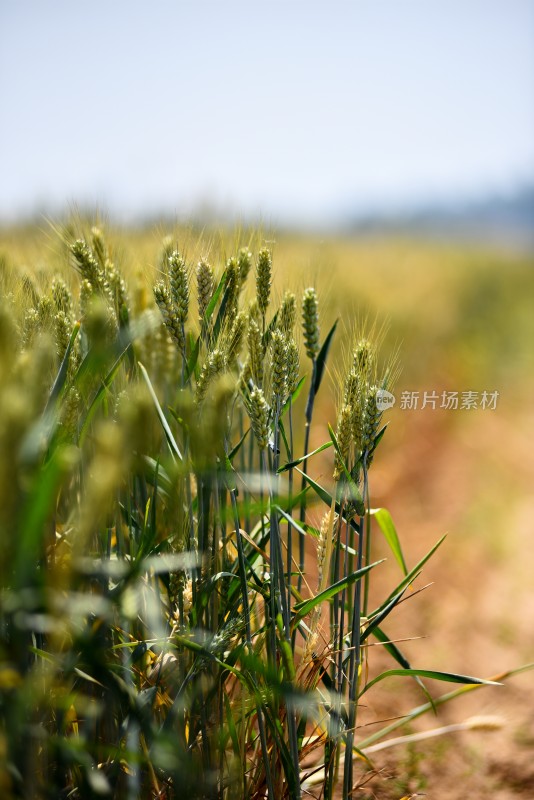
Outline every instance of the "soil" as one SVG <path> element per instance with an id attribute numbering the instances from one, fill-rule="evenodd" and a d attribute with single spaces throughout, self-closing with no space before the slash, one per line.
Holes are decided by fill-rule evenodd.
<path id="1" fill-rule="evenodd" d="M 533 417 L 520 410 L 521 420 L 506 407 L 503 413 L 476 411 L 469 417 L 450 419 L 445 412 L 409 412 L 397 410 L 393 415 L 389 445 L 384 442 L 372 470 L 372 506 L 389 508 L 396 525 L 409 566 L 415 564 L 445 532 L 449 536 L 425 567 L 415 587 L 433 584 L 398 607 L 385 627 L 390 638 L 421 637 L 399 645 L 414 667 L 443 670 L 487 678 L 534 661 L 534 595 L 532 581 L 534 498 L 531 492 L 534 476 L 534 455 L 526 431 L 533 431 Z M 393 800 L 416 797 L 443 800 L 459 798 L 505 800 L 534 797 L 534 670 L 507 678 L 501 687 L 483 687 L 440 707 L 436 716 L 429 714 L 414 721 L 408 729 L 397 730 L 392 736 L 448 726 L 478 715 L 497 717 L 500 726 L 493 730 L 467 730 L 387 749 L 372 756 L 375 774 L 361 767 L 354 798 Z M 412 680 L 396 677 L 371 690 L 359 712 L 360 738 L 375 730 L 378 722 L 404 713 L 426 701 Z M 400 579 L 397 565 L 377 532 L 372 558 L 388 556 L 383 579 L 375 581 L 377 601 Z M 393 666 L 379 646 L 369 652 L 370 676 Z M 452 684 L 427 683 L 434 697 L 451 690 Z"/>

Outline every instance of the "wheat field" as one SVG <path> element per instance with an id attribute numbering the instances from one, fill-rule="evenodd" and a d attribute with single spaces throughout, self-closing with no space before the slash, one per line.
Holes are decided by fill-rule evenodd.
<path id="1" fill-rule="evenodd" d="M 445 797 L 460 773 L 471 796 L 512 797 L 514 781 L 527 786 L 529 722 L 522 711 L 531 695 L 527 558 L 534 462 L 527 441 L 532 422 L 532 259 L 528 254 L 402 238 L 326 238 L 248 229 L 215 231 L 157 226 L 134 230 L 78 219 L 0 230 L 0 533 L 2 584 L 0 655 L 0 785 L 3 797 L 131 798 L 408 797 L 429 786 L 433 797 Z M 441 743 L 467 736 L 473 749 L 463 760 Z M 498 730 L 505 743 L 491 751 L 489 730 Z"/>

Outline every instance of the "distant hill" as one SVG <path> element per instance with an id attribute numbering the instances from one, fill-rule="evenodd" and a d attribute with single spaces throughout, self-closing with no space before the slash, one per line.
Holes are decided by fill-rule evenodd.
<path id="1" fill-rule="evenodd" d="M 457 203 L 430 204 L 408 211 L 393 213 L 377 213 L 352 217 L 348 227 L 354 232 L 381 233 L 410 233 L 439 238 L 456 238 L 505 244 L 534 250 L 534 185 L 509 196 L 493 196 L 469 203 Z"/>

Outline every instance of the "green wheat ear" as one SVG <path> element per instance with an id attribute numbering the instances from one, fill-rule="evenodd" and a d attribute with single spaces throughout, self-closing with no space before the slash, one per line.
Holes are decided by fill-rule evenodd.
<path id="1" fill-rule="evenodd" d="M 225 338 L 226 361 L 230 366 L 237 358 L 240 352 L 247 324 L 247 313 L 242 311 L 236 317 L 230 330 Z"/>
<path id="2" fill-rule="evenodd" d="M 72 294 L 66 283 L 60 276 L 56 276 L 52 282 L 51 293 L 55 307 L 57 311 L 65 313 L 69 318 L 73 318 L 74 308 L 74 304 Z"/>
<path id="3" fill-rule="evenodd" d="M 378 387 L 373 385 L 368 392 L 365 405 L 365 409 L 363 417 L 363 433 L 362 440 L 363 450 L 369 450 L 372 446 L 377 432 L 381 414 L 377 406 L 376 399 Z"/>
<path id="4" fill-rule="evenodd" d="M 78 426 L 78 417 L 81 404 L 81 395 L 75 387 L 71 387 L 66 394 L 60 414 L 60 424 L 68 437 L 74 437 Z"/>
<path id="5" fill-rule="evenodd" d="M 88 281 L 96 288 L 100 288 L 103 280 L 103 274 L 100 267 L 95 258 L 91 250 L 84 240 L 78 238 L 71 246 L 71 251 L 75 259 L 78 268 L 84 280 Z"/>
<path id="6" fill-rule="evenodd" d="M 168 259 L 168 267 L 170 288 L 170 292 L 175 312 L 179 321 L 183 325 L 187 319 L 189 307 L 189 286 L 187 270 L 185 262 L 181 255 L 177 251 L 173 251 Z"/>
<path id="7" fill-rule="evenodd" d="M 263 391 L 259 388 L 255 387 L 250 394 L 248 407 L 252 429 L 258 445 L 261 450 L 267 449 L 269 438 L 269 428 L 268 424 L 269 410 Z"/>
<path id="8" fill-rule="evenodd" d="M 280 329 L 287 335 L 292 334 L 295 326 L 296 318 L 296 297 L 294 293 L 287 291 L 284 295 L 280 309 L 279 324 Z"/>
<path id="9" fill-rule="evenodd" d="M 43 295 L 38 302 L 37 310 L 40 324 L 43 329 L 47 329 L 52 321 L 54 317 L 55 312 L 53 300 L 47 295 Z"/>
<path id="10" fill-rule="evenodd" d="M 225 293 L 226 303 L 224 315 L 225 323 L 235 315 L 237 311 L 240 289 L 239 268 L 237 259 L 231 256 L 226 263 L 226 286 Z"/>
<path id="11" fill-rule="evenodd" d="M 32 346 L 38 333 L 40 328 L 39 315 L 35 308 L 29 308 L 25 313 L 22 325 L 22 349 L 26 350 Z"/>
<path id="12" fill-rule="evenodd" d="M 306 353 L 311 360 L 315 359 L 319 351 L 319 325 L 318 302 L 316 291 L 312 286 L 304 291 L 302 303 L 302 317 L 304 341 Z"/>
<path id="13" fill-rule="evenodd" d="M 209 386 L 215 377 L 221 374 L 226 369 L 226 360 L 224 354 L 221 350 L 216 348 L 208 354 L 206 361 L 202 367 L 196 387 L 196 395 L 195 397 L 197 404 L 201 404 L 205 397 Z"/>
<path id="14" fill-rule="evenodd" d="M 366 385 L 354 367 L 349 372 L 345 380 L 343 400 L 343 405 L 351 408 L 351 436 L 356 453 L 359 454 L 362 449 L 363 427 L 363 415 L 365 407 L 366 392 Z"/>
<path id="15" fill-rule="evenodd" d="M 237 258 L 239 273 L 239 281 L 241 286 L 243 286 L 251 270 L 253 258 L 252 254 L 248 248 L 242 247 L 239 252 Z"/>
<path id="16" fill-rule="evenodd" d="M 155 300 L 161 313 L 165 326 L 173 341 L 177 344 L 180 349 L 183 349 L 185 342 L 184 343 L 183 325 L 175 310 L 168 287 L 163 282 L 159 282 L 154 287 L 153 291 Z"/>
<path id="17" fill-rule="evenodd" d="M 287 388 L 288 394 L 292 395 L 295 391 L 297 387 L 299 379 L 300 363 L 300 358 L 299 349 L 296 343 L 293 339 L 290 339 L 287 347 Z"/>
<path id="18" fill-rule="evenodd" d="M 359 398 L 360 380 L 358 375 L 354 368 L 351 368 L 348 373 L 345 380 L 343 398 L 343 404 L 354 406 L 359 402 Z"/>
<path id="19" fill-rule="evenodd" d="M 81 317 L 85 317 L 92 298 L 95 292 L 94 291 L 93 284 L 88 280 L 82 280 L 80 284 L 79 304 Z"/>
<path id="20" fill-rule="evenodd" d="M 72 244 L 70 248 L 75 260 L 78 270 L 81 274 L 82 282 L 87 281 L 92 287 L 93 292 L 98 294 L 105 298 L 108 304 L 115 309 L 115 298 L 108 282 L 106 272 L 98 263 L 92 250 L 83 239 L 78 239 Z"/>
<path id="21" fill-rule="evenodd" d="M 109 252 L 101 229 L 94 225 L 91 229 L 91 243 L 94 254 L 102 270 L 106 269 L 109 258 Z"/>
<path id="22" fill-rule="evenodd" d="M 278 403 L 283 403 L 285 399 L 287 391 L 287 343 L 285 335 L 280 330 L 274 330 L 271 340 L 271 382 L 272 402 L 274 408 Z"/>
<path id="23" fill-rule="evenodd" d="M 206 260 L 202 259 L 198 263 L 196 271 L 199 319 L 201 327 L 205 322 L 205 314 L 213 294 L 214 286 L 214 276 L 213 269 Z"/>
<path id="24" fill-rule="evenodd" d="M 374 346 L 366 339 L 361 339 L 357 344 L 354 351 L 353 360 L 354 369 L 363 381 L 369 382 L 376 364 L 376 354 Z"/>
<path id="25" fill-rule="evenodd" d="M 261 331 L 256 319 L 249 314 L 247 336 L 247 340 L 251 372 L 254 382 L 258 387 L 262 387 L 263 383 L 264 371 L 263 367 L 264 355 Z"/>
<path id="26" fill-rule="evenodd" d="M 125 318 L 129 317 L 130 311 L 130 304 L 126 284 L 119 271 L 116 267 L 109 265 L 106 271 L 106 278 L 118 322 L 122 324 Z"/>
<path id="27" fill-rule="evenodd" d="M 334 480 L 338 482 L 343 474 L 343 463 L 347 466 L 349 459 L 350 449 L 352 441 L 352 424 L 353 410 L 350 405 L 344 405 L 339 412 L 337 423 L 336 436 L 339 448 L 339 453 L 336 449 L 334 460 Z"/>
<path id="28" fill-rule="evenodd" d="M 69 316 L 63 311 L 61 310 L 57 312 L 54 318 L 54 332 L 57 355 L 60 363 L 62 361 L 67 349 L 72 331 L 72 322 Z"/>
<path id="29" fill-rule="evenodd" d="M 269 305 L 271 284 L 272 280 L 272 259 L 270 251 L 264 247 L 258 254 L 257 260 L 256 277 L 256 288 L 258 308 L 264 318 Z"/>

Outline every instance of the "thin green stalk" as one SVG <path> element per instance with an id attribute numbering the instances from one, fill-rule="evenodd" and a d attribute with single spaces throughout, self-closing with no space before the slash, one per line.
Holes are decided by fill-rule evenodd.
<path id="1" fill-rule="evenodd" d="M 332 737 L 328 737 L 325 743 L 324 752 L 324 767 L 325 771 L 324 790 L 324 796 L 325 800 L 332 800 L 334 792 L 335 786 L 336 758 L 336 742 Z"/>
<path id="2" fill-rule="evenodd" d="M 276 564 L 276 576 L 278 580 L 278 593 L 281 604 L 283 627 L 281 634 L 285 640 L 285 646 L 292 661 L 289 600 L 284 582 L 281 541 L 278 514 L 275 508 L 275 489 L 278 485 L 279 479 L 277 472 L 279 464 L 279 432 L 280 398 L 277 398 L 274 423 L 274 447 L 272 483 L 270 485 L 271 527 L 271 544 L 274 548 L 274 560 Z M 289 745 L 293 764 L 295 784 L 294 800 L 300 800 L 301 794 L 299 776 L 299 756 L 297 723 L 295 711 L 286 703 Z M 287 674 L 287 680 L 291 682 L 294 678 L 294 668 L 291 666 L 291 674 Z"/>
<path id="3" fill-rule="evenodd" d="M 216 473 L 215 476 L 215 485 L 213 489 L 213 535 L 215 540 L 217 528 L 221 531 L 221 540 L 224 544 L 227 540 L 227 517 L 225 508 L 221 506 L 221 500 L 226 501 L 227 491 L 222 485 L 219 489 L 219 481 Z M 217 632 L 219 624 L 224 620 L 219 620 L 218 595 L 215 591 L 212 595 L 213 603 L 211 604 L 212 614 L 213 632 Z"/>
<path id="4" fill-rule="evenodd" d="M 366 513 L 365 522 L 366 526 L 365 533 L 365 540 L 364 563 L 370 563 L 371 559 L 371 515 Z M 366 617 L 368 613 L 368 608 L 370 584 L 370 577 L 368 573 L 364 577 L 364 588 L 363 611 L 363 616 Z M 367 505 L 367 508 L 370 508 L 370 503 L 369 496 L 364 496 L 364 501 Z M 367 493 L 368 491 L 368 483 L 367 485 Z"/>
<path id="5" fill-rule="evenodd" d="M 341 595 L 335 594 L 331 608 L 330 635 L 335 651 L 332 659 L 331 670 L 332 685 L 340 698 L 341 694 L 344 674 L 343 667 L 343 626 L 345 589 Z M 337 739 L 330 736 L 325 743 L 324 753 L 325 775 L 325 787 L 324 794 L 325 800 L 331 800 L 333 796 L 336 780 L 337 765 L 339 761 L 339 749 Z M 341 554 L 340 537 L 338 534 L 336 541 L 331 576 L 332 583 L 336 583 L 341 579 L 340 568 Z M 339 513 L 336 528 L 340 527 L 343 516 L 343 498 L 339 497 Z"/>
<path id="6" fill-rule="evenodd" d="M 292 525 L 288 521 L 287 528 L 287 577 L 288 599 L 288 606 L 291 602 L 292 574 L 293 568 Z M 292 403 L 292 398 L 290 394 L 288 414 L 289 426 L 289 451 L 288 455 L 289 461 L 293 461 L 293 426 Z M 293 468 L 290 468 L 288 476 L 288 507 L 292 509 L 293 487 L 294 473 Z"/>
<path id="7" fill-rule="evenodd" d="M 269 603 L 266 603 L 266 613 L 270 614 L 267 623 L 268 637 L 267 635 L 268 651 L 268 658 L 272 666 L 276 666 L 276 615 L 277 611 L 276 604 L 276 585 L 274 580 L 275 560 L 271 551 L 269 566 Z M 261 539 L 265 542 L 265 516 L 263 512 L 264 499 L 263 482 L 264 475 L 268 473 L 264 451 L 260 451 L 259 466 L 260 489 L 259 493 L 260 501 L 261 527 Z"/>
<path id="8" fill-rule="evenodd" d="M 181 335 L 182 345 L 180 349 L 181 357 L 181 388 L 184 389 L 186 382 L 185 376 L 186 376 L 187 359 L 186 342 L 185 326 L 183 320 L 181 323 Z"/>
<path id="9" fill-rule="evenodd" d="M 189 538 L 190 542 L 194 537 L 194 529 L 193 508 L 192 499 L 191 476 L 191 469 L 187 468 L 185 476 L 186 502 L 186 509 L 188 526 Z M 188 464 L 190 453 L 190 446 L 189 435 L 185 432 L 183 441 L 184 453 L 184 464 Z"/>
<path id="10" fill-rule="evenodd" d="M 353 759 L 352 754 L 357 716 L 357 703 L 361 657 L 360 634 L 362 610 L 362 581 L 356 581 L 355 589 L 351 639 L 351 647 L 348 672 L 348 721 L 347 726 L 343 786 L 343 800 L 349 800 L 352 791 L 353 777 Z M 364 532 L 364 516 L 360 516 L 360 531 L 357 561 L 357 571 L 363 567 Z M 363 498 L 368 497 L 368 481 L 366 457 L 365 454 L 363 466 L 363 479 L 364 483 Z"/>
<path id="11" fill-rule="evenodd" d="M 342 617 L 343 613 L 343 604 L 346 589 L 343 593 L 334 595 L 331 611 L 330 633 L 331 641 L 335 651 L 342 650 L 342 642 L 341 633 L 343 625 Z M 340 535 L 336 536 L 333 561 L 331 568 L 331 577 L 332 583 L 336 583 L 345 575 L 341 573 L 341 556 Z M 331 674 L 334 687 L 338 690 L 341 683 L 341 679 L 342 671 L 339 667 L 337 654 L 333 656 L 331 668 Z M 334 531 L 340 528 L 343 512 L 343 500 L 340 498 L 339 514 L 337 523 L 334 528 Z"/>
<path id="12" fill-rule="evenodd" d="M 241 588 L 247 647 L 249 654 L 253 653 L 250 617 L 250 612 L 248 596 L 246 565 L 244 554 L 242 538 L 240 530 L 240 522 L 237 503 L 236 490 L 234 487 L 230 493 L 235 525 Z M 269 798 L 275 798 L 273 779 L 272 778 L 266 734 L 262 709 L 256 697 L 256 707 L 260 740 Z M 251 675 L 251 680 L 255 682 L 255 678 Z"/>
<path id="13" fill-rule="evenodd" d="M 341 608 L 337 649 L 338 649 L 337 657 L 338 663 L 338 691 L 340 695 L 343 693 L 346 681 L 346 676 L 343 669 L 343 651 L 344 633 L 345 609 L 349 603 L 348 598 L 352 595 L 351 590 L 343 589 L 340 602 Z M 348 556 L 348 549 L 345 549 L 343 559 L 344 563 L 343 568 L 343 577 L 347 577 L 349 573 L 348 568 L 349 563 Z M 345 519 L 345 541 L 348 548 L 350 524 Z M 338 537 L 338 550 L 341 550 L 341 536 Z M 347 618 L 350 619 L 350 614 L 347 608 Z"/>
<path id="14" fill-rule="evenodd" d="M 304 450 L 304 455 L 308 454 L 311 426 L 315 397 L 315 387 L 317 363 L 315 357 L 312 361 L 312 375 L 305 412 L 305 427 Z M 302 586 L 302 581 L 305 563 L 305 538 L 303 534 L 299 532 L 299 565 L 298 590 L 300 593 Z M 300 514 L 299 519 L 301 523 L 305 522 L 307 500 L 306 496 L 303 492 L 300 507 Z M 304 491 L 306 484 L 305 476 L 303 474 L 301 484 L 301 491 Z M 305 459 L 302 468 L 302 473 L 307 474 L 307 459 Z"/>
<path id="15" fill-rule="evenodd" d="M 219 755 L 217 774 L 217 800 L 224 800 L 224 751 L 222 740 L 222 736 L 220 736 L 218 749 Z M 218 707 L 219 721 L 218 730 L 222 731 L 223 727 L 224 711 L 224 692 L 223 681 L 219 680 L 220 686 L 218 693 Z"/>
<path id="16" fill-rule="evenodd" d="M 269 495 L 271 511 L 270 518 L 271 546 L 275 557 L 271 556 L 271 576 L 274 572 L 275 578 L 274 584 L 278 601 L 277 605 L 281 610 L 286 634 L 289 635 L 289 607 L 284 578 L 282 553 L 280 531 L 278 515 L 275 509 L 276 496 L 275 487 L 277 488 L 279 480 L 277 473 L 279 462 L 278 450 L 279 442 L 279 403 L 275 413 L 274 428 L 274 450 L 271 480 L 269 484 Z"/>
<path id="17" fill-rule="evenodd" d="M 115 520 L 116 542 L 117 555 L 119 559 L 125 556 L 124 538 L 122 526 L 122 522 L 120 516 L 121 499 L 120 492 L 117 491 Z M 129 495 L 130 491 L 130 480 L 128 480 L 128 490 L 127 494 Z"/>
<path id="18" fill-rule="evenodd" d="M 208 534 L 208 541 L 209 565 L 208 569 L 210 574 L 216 574 L 217 570 L 218 546 L 220 532 L 224 538 L 226 535 L 226 515 L 224 509 L 222 511 L 219 504 L 219 493 L 218 489 L 219 481 L 216 474 L 215 480 L 213 526 L 212 527 L 213 531 L 211 539 Z M 209 607 L 211 619 L 211 628 L 212 632 L 216 633 L 221 623 L 219 619 L 219 611 L 220 597 L 218 592 L 211 592 Z M 220 494 L 226 496 L 226 491 L 221 486 Z"/>
<path id="19" fill-rule="evenodd" d="M 240 449 L 240 467 L 242 475 L 252 472 L 252 466 L 254 439 L 252 432 L 249 433 L 249 464 L 247 469 L 246 456 L 246 443 L 244 442 Z M 250 508 L 250 495 L 245 484 L 245 488 L 243 496 L 244 500 L 244 525 L 247 532 L 251 531 Z M 244 426 L 244 417 L 241 407 L 239 410 L 239 435 L 241 441 L 245 433 Z"/>

